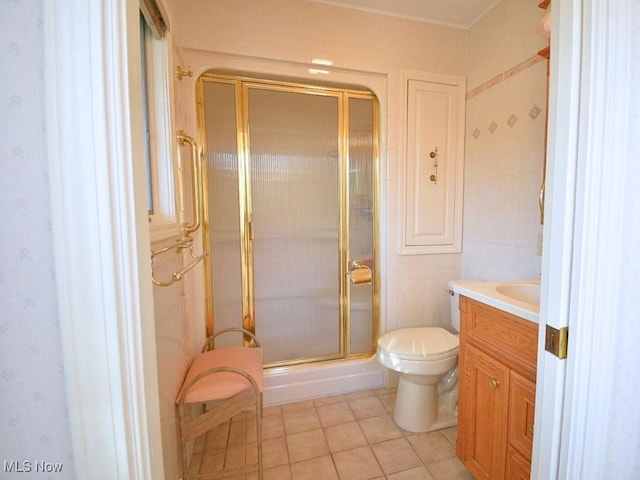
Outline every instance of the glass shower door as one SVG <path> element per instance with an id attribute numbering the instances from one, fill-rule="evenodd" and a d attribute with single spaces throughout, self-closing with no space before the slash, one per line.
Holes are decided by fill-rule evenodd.
<path id="1" fill-rule="evenodd" d="M 309 361 L 341 357 L 342 351 L 340 300 L 340 199 L 341 165 L 339 151 L 340 126 L 339 121 L 339 95 L 312 93 L 304 89 L 275 89 L 271 86 L 250 85 L 246 87 L 248 130 L 248 171 L 250 178 L 250 200 L 253 267 L 253 298 L 255 309 L 256 333 L 265 347 L 265 363 L 288 363 L 302 359 Z"/>
<path id="2" fill-rule="evenodd" d="M 206 73 L 198 82 L 198 95 L 200 135 L 206 151 L 204 175 L 206 197 L 203 228 L 210 255 L 206 262 L 207 333 L 230 327 L 242 327 L 255 332 L 263 344 L 266 366 L 280 366 L 369 355 L 373 352 L 377 321 L 376 234 L 377 136 L 378 124 L 376 99 L 370 92 L 247 79 Z M 242 344 L 241 336 L 225 336 L 222 341 L 228 346 Z M 354 281 L 353 263 L 360 265 L 358 281 Z M 363 280 L 362 271 L 372 274 Z"/>
<path id="3" fill-rule="evenodd" d="M 375 136 L 377 119 L 374 99 L 370 96 L 361 97 L 352 95 L 348 97 L 348 236 L 349 268 L 353 271 L 353 261 L 369 269 L 370 281 L 349 282 L 348 291 L 348 317 L 349 353 L 352 355 L 370 353 L 375 336 L 376 289 L 376 236 L 375 209 L 377 141 Z"/>

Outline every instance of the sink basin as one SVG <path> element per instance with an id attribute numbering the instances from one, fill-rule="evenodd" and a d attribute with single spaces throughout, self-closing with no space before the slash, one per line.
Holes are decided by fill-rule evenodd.
<path id="1" fill-rule="evenodd" d="M 504 282 L 496 285 L 496 291 L 515 300 L 535 305 L 539 305 L 540 301 L 540 283 L 536 282 Z"/>
<path id="2" fill-rule="evenodd" d="M 513 280 L 490 282 L 476 282 L 462 283 L 454 287 L 454 292 L 458 293 L 472 299 L 486 304 L 529 321 L 537 323 L 539 319 L 540 291 L 540 281 L 536 279 L 530 280 Z"/>

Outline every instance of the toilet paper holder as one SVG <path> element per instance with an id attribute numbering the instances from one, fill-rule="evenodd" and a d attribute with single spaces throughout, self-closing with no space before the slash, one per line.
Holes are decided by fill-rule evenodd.
<path id="1" fill-rule="evenodd" d="M 351 262 L 349 272 L 351 281 L 354 286 L 356 285 L 371 284 L 372 282 L 372 269 L 362 261 L 355 260 Z"/>

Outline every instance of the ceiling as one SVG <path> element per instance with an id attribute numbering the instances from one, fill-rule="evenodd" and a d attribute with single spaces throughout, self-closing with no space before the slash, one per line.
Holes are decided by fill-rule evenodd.
<path id="1" fill-rule="evenodd" d="M 365 11 L 423 22 L 465 29 L 469 28 L 479 19 L 502 0 L 307 0 L 309 1 Z"/>

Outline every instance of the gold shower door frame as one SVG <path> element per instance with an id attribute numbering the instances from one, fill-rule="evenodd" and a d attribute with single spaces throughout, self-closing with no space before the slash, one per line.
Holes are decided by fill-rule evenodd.
<path id="1" fill-rule="evenodd" d="M 339 293 L 339 353 L 266 363 L 264 367 L 286 367 L 310 363 L 369 357 L 375 352 L 374 342 L 378 334 L 379 304 L 379 218 L 379 107 L 377 98 L 371 91 L 303 84 L 276 80 L 260 79 L 207 72 L 198 79 L 196 89 L 199 139 L 204 149 L 203 156 L 207 156 L 206 147 L 204 82 L 214 82 L 233 85 L 235 89 L 236 125 L 238 154 L 238 196 L 240 218 L 240 240 L 242 307 L 242 327 L 254 333 L 256 328 L 253 259 L 253 236 L 248 97 L 249 89 L 260 89 L 334 97 L 338 99 L 338 170 L 339 192 Z M 349 258 L 349 99 L 364 99 L 372 101 L 373 119 L 372 141 L 373 145 L 373 240 L 373 295 L 371 307 L 372 317 L 372 329 L 371 350 L 367 352 L 350 353 L 350 264 L 354 259 Z M 205 259 L 205 300 L 206 304 L 205 323 L 207 338 L 214 332 L 214 315 L 211 255 Z M 210 245 L 210 229 L 208 176 L 207 161 L 203 165 L 203 245 Z M 244 341 L 247 346 L 250 340 L 247 336 Z"/>

